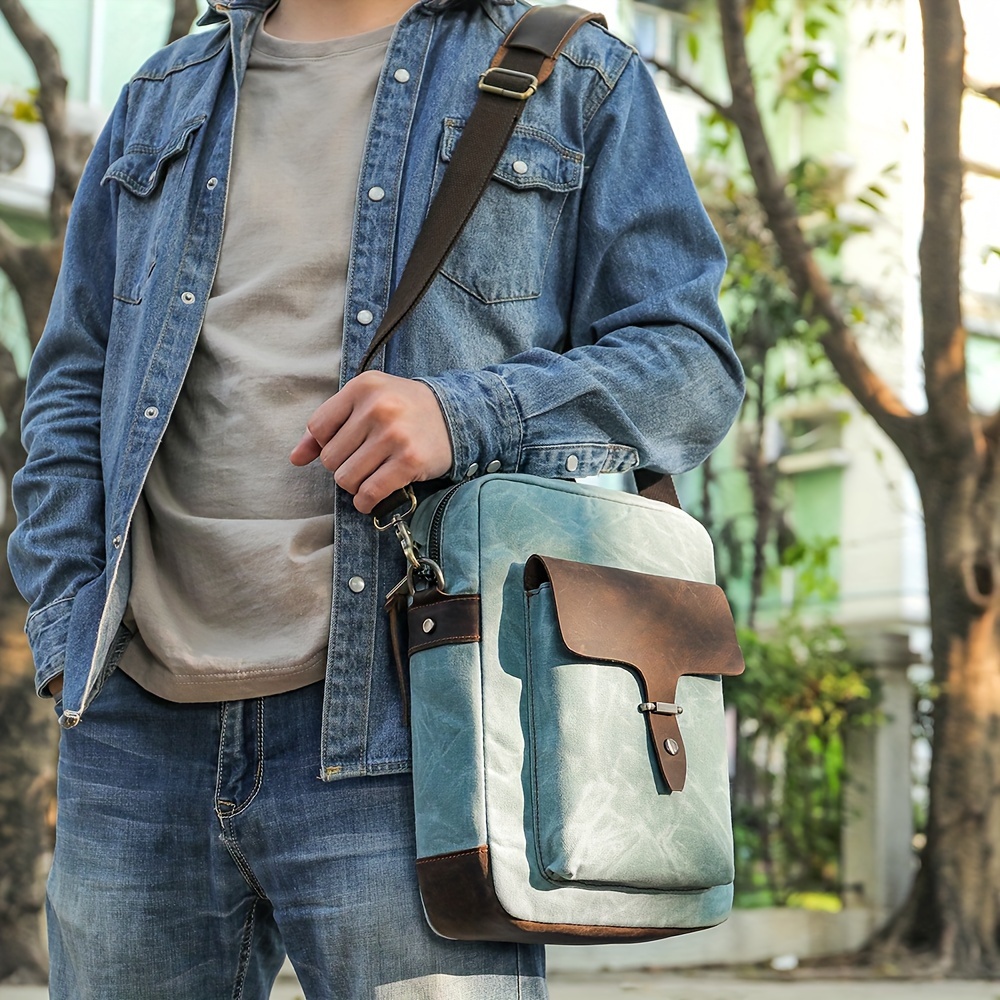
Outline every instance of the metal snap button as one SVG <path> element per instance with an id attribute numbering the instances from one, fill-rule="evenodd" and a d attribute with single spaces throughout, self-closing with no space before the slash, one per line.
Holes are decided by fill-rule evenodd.
<path id="1" fill-rule="evenodd" d="M 520 175 L 526 174 L 528 170 L 528 166 L 523 160 L 515 160 L 512 165 L 514 172 Z"/>
<path id="2" fill-rule="evenodd" d="M 426 634 L 431 633 L 435 629 L 436 625 L 435 621 L 431 618 L 427 618 L 422 622 L 421 627 L 422 631 Z"/>
<path id="3" fill-rule="evenodd" d="M 196 299 L 195 295 L 189 291 L 184 291 L 181 296 L 182 302 L 189 305 L 194 303 Z"/>
<path id="4" fill-rule="evenodd" d="M 385 195 L 385 191 L 381 187 L 375 186 L 368 190 L 368 197 L 373 201 L 378 202 L 384 199 Z"/>
<path id="5" fill-rule="evenodd" d="M 366 582 L 361 576 L 354 576 L 349 579 L 348 584 L 349 589 L 354 593 L 357 594 L 361 593 L 366 588 Z"/>
<path id="6" fill-rule="evenodd" d="M 411 78 L 409 71 L 404 68 L 398 68 L 393 75 L 395 80 L 402 84 L 408 83 Z"/>
<path id="7" fill-rule="evenodd" d="M 112 541 L 113 548 L 118 549 L 121 547 L 122 541 L 122 535 L 116 535 Z"/>
<path id="8" fill-rule="evenodd" d="M 576 471 L 579 466 L 579 458 L 575 455 L 570 455 L 567 459 L 565 465 L 566 470 L 571 473 Z"/>
<path id="9" fill-rule="evenodd" d="M 217 177 L 213 177 L 208 180 L 207 185 L 208 190 L 214 190 L 218 185 L 219 182 Z"/>
<path id="10" fill-rule="evenodd" d="M 490 474 L 496 473 L 500 471 L 502 467 L 501 461 L 497 460 L 492 460 L 486 467 L 486 472 Z"/>
<path id="11" fill-rule="evenodd" d="M 151 406 L 146 408 L 144 412 L 144 416 L 148 419 L 155 419 L 158 415 L 159 412 L 157 407 Z"/>
<path id="12" fill-rule="evenodd" d="M 374 316 L 370 310 L 364 309 L 357 313 L 356 320 L 362 325 L 368 326 L 373 322 Z"/>
<path id="13" fill-rule="evenodd" d="M 478 473 L 479 469 L 478 463 L 473 462 L 468 468 L 466 472 L 466 478 L 472 478 Z"/>

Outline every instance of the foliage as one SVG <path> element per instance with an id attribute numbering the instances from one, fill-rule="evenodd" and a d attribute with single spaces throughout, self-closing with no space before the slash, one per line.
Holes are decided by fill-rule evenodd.
<path id="1" fill-rule="evenodd" d="M 710 116 L 708 151 L 716 167 L 702 169 L 696 182 L 730 258 L 721 296 L 735 347 L 747 374 L 748 392 L 741 420 L 739 463 L 750 499 L 750 511 L 729 511 L 712 526 L 719 543 L 721 579 L 750 578 L 750 603 L 736 611 L 745 624 L 739 631 L 747 662 L 747 673 L 727 686 L 727 701 L 736 710 L 738 729 L 734 799 L 738 903 L 792 904 L 808 893 L 839 893 L 846 741 L 849 731 L 878 724 L 879 693 L 873 669 L 851 651 L 842 631 L 825 617 L 806 619 L 806 605 L 832 605 L 838 590 L 830 564 L 839 539 L 800 535 L 789 512 L 795 484 L 776 465 L 783 446 L 772 431 L 791 403 L 842 390 L 821 344 L 827 324 L 808 314 L 795 292 L 744 168 L 734 156 L 738 137 L 730 121 L 717 113 Z M 787 190 L 805 227 L 808 243 L 833 270 L 847 241 L 870 230 L 887 195 L 881 177 L 852 198 L 845 196 L 845 168 L 804 156 L 786 172 Z M 820 115 L 839 77 L 820 44 L 840 4 L 759 0 L 752 5 L 754 17 L 777 18 L 782 36 L 799 38 L 773 70 L 776 111 L 789 102 Z M 760 592 L 788 572 L 795 578 L 790 607 L 769 628 L 755 628 Z M 848 310 L 859 320 L 882 305 L 852 289 L 836 286 Z"/>
<path id="2" fill-rule="evenodd" d="M 42 116 L 38 103 L 39 91 L 38 87 L 29 89 L 24 96 L 11 96 L 4 103 L 0 111 L 17 121 L 30 124 L 41 123 Z"/>
<path id="3" fill-rule="evenodd" d="M 796 613 L 789 613 L 766 636 L 744 627 L 739 634 L 747 665 L 746 674 L 727 687 L 727 700 L 739 718 L 734 808 L 737 860 L 736 888 L 739 900 L 766 891 L 772 903 L 787 903 L 794 892 L 836 892 L 839 888 L 840 837 L 844 819 L 845 733 L 879 722 L 879 694 L 872 667 L 852 655 L 842 631 L 832 624 L 806 625 Z"/>

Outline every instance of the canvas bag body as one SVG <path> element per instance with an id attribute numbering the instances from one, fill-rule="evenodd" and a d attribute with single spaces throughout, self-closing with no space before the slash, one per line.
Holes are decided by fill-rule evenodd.
<path id="1" fill-rule="evenodd" d="M 587 485 L 514 474 L 482 477 L 422 501 L 411 525 L 422 553 L 441 563 L 449 604 L 441 604 L 438 592 L 418 594 L 409 614 L 411 719 L 419 880 L 426 913 L 433 930 L 448 938 L 587 943 L 654 939 L 718 924 L 731 910 L 734 874 L 725 719 L 720 676 L 705 674 L 716 657 L 728 674 L 742 669 L 728 608 L 713 615 L 700 637 L 688 618 L 669 623 L 671 601 L 629 612 L 629 601 L 644 601 L 653 577 L 705 587 L 714 581 L 713 548 L 703 526 L 675 506 Z M 679 676 L 674 697 L 684 714 L 654 722 L 679 726 L 683 772 L 680 791 L 670 790 L 657 760 L 677 765 L 657 748 L 640 705 L 647 700 L 641 673 L 619 661 L 577 655 L 566 644 L 567 623 L 557 619 L 558 583 L 532 578 L 531 556 L 568 560 L 561 585 L 582 612 L 583 625 L 606 637 L 613 656 L 627 659 L 631 646 L 662 625 L 684 645 L 683 657 L 702 676 Z M 576 584 L 590 565 L 643 574 L 628 601 Z M 695 616 L 705 604 L 698 589 Z M 653 657 L 663 644 L 654 636 Z"/>

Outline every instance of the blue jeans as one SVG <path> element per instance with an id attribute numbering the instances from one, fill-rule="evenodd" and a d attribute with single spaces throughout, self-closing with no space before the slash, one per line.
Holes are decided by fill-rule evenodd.
<path id="1" fill-rule="evenodd" d="M 82 724 L 62 734 L 56 850 L 47 893 L 52 1000 L 265 1000 L 287 951 L 308 1000 L 422 998 L 448 1000 L 533 1000 L 546 997 L 543 950 L 540 946 L 446 941 L 433 935 L 424 920 L 415 881 L 412 800 L 409 774 L 319 781 L 315 756 L 322 718 L 322 684 L 267 698 L 217 704 L 174 704 L 149 694 L 117 670 Z"/>

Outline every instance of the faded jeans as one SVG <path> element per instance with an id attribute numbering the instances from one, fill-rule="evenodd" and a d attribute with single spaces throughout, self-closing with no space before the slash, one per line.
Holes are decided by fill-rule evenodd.
<path id="1" fill-rule="evenodd" d="M 79 727 L 62 732 L 56 850 L 47 892 L 52 1000 L 265 1000 L 287 951 L 308 1000 L 410 1000 L 534 1000 L 546 997 L 543 949 L 539 946 L 448 941 L 434 936 L 425 923 L 416 886 L 410 776 L 404 774 L 320 781 L 315 767 L 322 715 L 322 683 L 272 697 L 219 704 L 174 704 L 149 694 L 118 670 Z"/>

